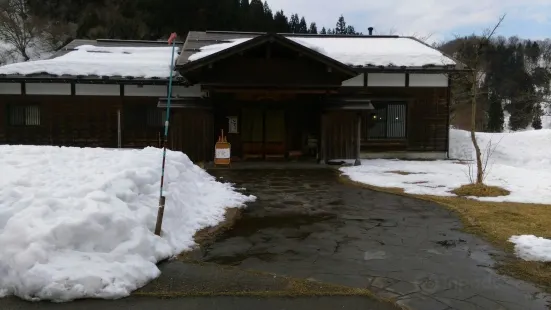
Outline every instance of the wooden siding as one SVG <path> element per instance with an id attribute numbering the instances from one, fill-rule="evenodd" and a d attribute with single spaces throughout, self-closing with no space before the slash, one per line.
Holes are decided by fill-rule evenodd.
<path id="1" fill-rule="evenodd" d="M 204 67 L 193 72 L 186 73 L 187 78 L 199 80 L 204 85 L 247 86 L 257 85 L 262 86 L 272 86 L 281 87 L 290 86 L 294 87 L 308 85 L 339 87 L 349 76 L 335 70 L 329 70 L 327 65 L 308 57 L 302 56 L 297 52 L 274 44 L 273 46 L 263 45 L 244 52 L 243 55 L 235 55 L 219 61 L 210 66 Z"/>
<path id="2" fill-rule="evenodd" d="M 129 108 L 135 106 L 156 108 L 157 98 L 136 98 L 77 96 L 0 96 L 0 143 L 15 144 L 46 145 L 83 147 L 97 147 L 116 148 L 118 144 L 118 109 L 121 111 L 122 147 L 137 148 L 148 146 L 159 146 L 159 140 L 162 127 L 150 128 L 144 121 L 133 122 L 128 120 L 132 114 Z M 40 107 L 40 126 L 15 126 L 9 123 L 10 106 L 20 106 L 23 105 L 36 105 Z M 125 124 L 133 123 L 131 127 Z"/>
<path id="3" fill-rule="evenodd" d="M 321 157 L 323 160 L 334 159 L 352 159 L 356 158 L 357 149 L 356 145 L 357 127 L 357 113 L 346 111 L 335 111 L 333 112 L 327 112 L 322 114 L 322 127 L 321 138 L 322 142 L 321 147 Z"/>
<path id="4" fill-rule="evenodd" d="M 116 148 L 118 144 L 117 111 L 121 110 L 122 147 L 139 148 L 150 146 L 159 147 L 164 132 L 163 128 L 162 109 L 157 109 L 157 98 L 146 98 L 140 97 L 42 96 L 0 95 L 0 143 L 100 147 Z M 356 112 L 331 111 L 321 112 L 327 102 L 322 95 L 299 95 L 270 100 L 265 95 L 260 98 L 238 94 L 210 94 L 214 110 L 198 109 L 173 109 L 168 144 L 169 149 L 185 152 L 193 161 L 212 161 L 216 139 L 223 128 L 232 146 L 232 155 L 242 158 L 245 152 L 241 128 L 238 133 L 228 133 L 228 116 L 237 116 L 242 127 L 242 108 L 247 107 L 260 108 L 263 112 L 263 121 L 266 122 L 266 114 L 272 109 L 285 111 L 285 125 L 283 141 L 277 141 L 284 147 L 276 152 L 300 151 L 304 153 L 309 151 L 307 143 L 309 137 L 317 139 L 322 159 L 355 158 L 356 154 L 357 116 Z M 350 95 L 361 96 L 379 102 L 406 102 L 406 136 L 402 139 L 366 139 L 366 130 L 362 130 L 361 152 L 409 151 L 414 152 L 446 152 L 448 143 L 448 88 L 352 88 L 345 91 Z M 34 125 L 34 120 L 28 121 L 28 125 L 9 124 L 9 105 L 38 105 L 40 109 L 40 125 Z M 270 141 L 263 132 L 260 152 L 269 153 Z M 153 115 L 147 111 L 157 111 Z M 367 123 L 363 120 L 362 127 Z"/>
<path id="5" fill-rule="evenodd" d="M 405 139 L 367 139 L 366 119 L 370 116 L 362 117 L 362 133 L 361 152 L 393 152 L 400 151 L 423 152 L 446 152 L 448 148 L 448 119 L 449 115 L 447 102 L 448 88 L 368 88 L 363 90 L 362 96 L 370 99 L 374 102 L 405 102 L 407 106 L 406 135 Z M 322 119 L 323 159 L 355 159 L 355 141 L 357 126 L 354 112 L 325 112 Z M 358 93 L 360 89 L 346 90 L 348 95 Z"/>
<path id="6" fill-rule="evenodd" d="M 132 98 L 124 97 L 121 101 L 122 105 L 122 146 L 128 148 L 141 148 L 149 146 L 161 147 L 164 134 L 164 121 L 161 117 L 163 109 L 157 108 L 158 98 Z M 152 116 L 151 113 L 155 113 L 157 117 L 156 121 L 151 120 Z"/>
<path id="7" fill-rule="evenodd" d="M 213 130 L 213 118 L 212 111 L 201 109 L 174 109 L 171 118 L 171 125 L 169 135 L 169 147 L 173 150 L 183 151 L 193 162 L 206 161 L 212 161 L 214 156 L 214 140 L 215 134 Z"/>
<path id="8" fill-rule="evenodd" d="M 117 147 L 117 108 L 121 105 L 118 97 L 103 98 L 99 101 L 96 97 L 46 96 L 0 96 L 0 114 L 3 122 L 0 126 L 0 143 L 69 146 L 112 147 Z M 20 106 L 23 105 L 37 105 L 40 110 L 40 125 L 32 126 L 15 126 L 9 122 L 10 107 Z"/>

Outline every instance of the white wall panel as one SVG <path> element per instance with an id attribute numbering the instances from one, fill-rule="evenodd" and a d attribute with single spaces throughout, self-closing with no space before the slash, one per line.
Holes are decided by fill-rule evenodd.
<path id="1" fill-rule="evenodd" d="M 71 95 L 71 83 L 26 83 L 25 88 L 26 86 L 26 94 L 29 95 Z"/>
<path id="2" fill-rule="evenodd" d="M 110 85 L 87 84 L 75 84 L 75 95 L 100 96 L 120 96 L 120 85 L 114 85 L 108 84 Z"/>
<path id="3" fill-rule="evenodd" d="M 175 97 L 202 97 L 201 85 L 197 84 L 189 87 L 183 86 L 173 86 L 172 92 L 172 96 Z"/>
<path id="4" fill-rule="evenodd" d="M 368 73 L 368 81 L 367 83 L 368 87 L 405 87 L 406 77 L 406 73 Z"/>
<path id="5" fill-rule="evenodd" d="M 342 82 L 342 86 L 347 87 L 363 87 L 364 85 L 364 74 L 361 74 L 348 80 Z"/>
<path id="6" fill-rule="evenodd" d="M 138 96 L 149 97 L 147 96 L 156 97 L 167 97 L 167 85 L 143 85 L 140 87 L 137 85 L 124 85 L 124 96 Z"/>
<path id="7" fill-rule="evenodd" d="M 0 94 L 21 94 L 21 83 L 0 83 Z"/>
<path id="8" fill-rule="evenodd" d="M 448 77 L 444 74 L 410 74 L 409 79 L 409 86 L 412 87 L 448 87 Z"/>

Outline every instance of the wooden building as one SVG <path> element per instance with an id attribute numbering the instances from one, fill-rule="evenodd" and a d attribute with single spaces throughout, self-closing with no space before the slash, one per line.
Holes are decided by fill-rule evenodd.
<path id="1" fill-rule="evenodd" d="M 347 36 L 220 32 L 190 32 L 185 42 L 179 45 L 170 123 L 168 148 L 185 152 L 194 161 L 212 161 L 214 154 L 214 144 L 222 129 L 231 145 L 231 153 L 234 160 L 303 158 L 320 160 L 368 158 L 445 158 L 448 150 L 450 87 L 449 73 L 461 69 L 454 61 L 414 38 L 391 36 Z M 87 41 L 76 40 L 49 60 L 21 63 L 0 67 L 0 115 L 0 143 L 114 147 L 159 146 L 165 112 L 170 58 L 166 42 L 122 41 L 99 40 Z M 97 61 L 100 56 L 110 59 Z M 157 53 L 148 54 L 148 48 Z"/>

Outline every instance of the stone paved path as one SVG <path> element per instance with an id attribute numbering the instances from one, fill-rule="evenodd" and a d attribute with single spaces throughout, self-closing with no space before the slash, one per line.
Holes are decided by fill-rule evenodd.
<path id="1" fill-rule="evenodd" d="M 455 216 L 443 208 L 432 203 L 376 192 L 339 183 L 334 171 L 329 169 L 305 170 L 212 170 L 212 174 L 235 183 L 260 198 L 250 205 L 237 225 L 209 247 L 196 254 L 196 259 L 298 277 L 310 278 L 331 283 L 370 288 L 379 295 L 396 299 L 400 305 L 419 310 L 470 309 L 517 309 L 521 310 L 546 309 L 551 298 L 533 285 L 498 274 L 493 270 L 494 259 L 505 255 L 477 237 L 460 232 L 461 224 Z"/>

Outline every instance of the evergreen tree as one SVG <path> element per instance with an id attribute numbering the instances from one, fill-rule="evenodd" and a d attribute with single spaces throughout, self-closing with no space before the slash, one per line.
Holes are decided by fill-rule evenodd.
<path id="1" fill-rule="evenodd" d="M 313 34 L 318 34 L 317 26 L 315 22 L 311 23 L 309 28 L 308 33 Z"/>
<path id="2" fill-rule="evenodd" d="M 324 27 L 323 26 L 320 32 L 320 34 L 327 34 L 326 28 Z"/>
<path id="3" fill-rule="evenodd" d="M 241 0 L 240 3 L 241 8 L 243 12 L 248 12 L 250 3 L 249 0 Z"/>
<path id="4" fill-rule="evenodd" d="M 300 22 L 298 14 L 293 14 L 290 19 L 289 24 L 289 29 L 291 33 L 298 33 L 299 27 Z"/>
<path id="5" fill-rule="evenodd" d="M 299 23 L 298 28 L 296 32 L 299 33 L 308 33 L 308 27 L 306 21 L 304 17 L 302 17 Z"/>
<path id="6" fill-rule="evenodd" d="M 264 7 L 265 25 L 265 30 L 271 32 L 275 31 L 275 29 L 274 16 L 272 11 L 267 2 L 266 0 L 264 3 Z"/>
<path id="7" fill-rule="evenodd" d="M 266 19 L 265 10 L 264 4 L 259 0 L 251 0 L 249 7 L 249 12 L 248 16 L 249 28 L 246 30 L 253 31 L 268 31 L 268 23 Z"/>
<path id="8" fill-rule="evenodd" d="M 357 35 L 358 33 L 356 32 L 354 27 L 350 25 L 349 24 L 346 28 L 345 34 L 350 35 Z"/>
<path id="9" fill-rule="evenodd" d="M 535 110 L 532 122 L 532 127 L 537 130 L 538 130 L 542 129 L 542 121 L 541 117 L 542 113 L 541 107 L 538 106 Z"/>
<path id="10" fill-rule="evenodd" d="M 287 33 L 291 32 L 290 29 L 290 24 L 287 17 L 282 10 L 279 10 L 274 16 L 274 31 L 280 33 Z"/>
<path id="11" fill-rule="evenodd" d="M 347 34 L 347 26 L 343 16 L 342 14 L 339 18 L 334 31 L 335 34 Z"/>
<path id="12" fill-rule="evenodd" d="M 251 24 L 249 16 L 249 11 L 250 5 L 249 0 L 241 0 L 240 5 L 240 15 L 239 13 L 240 19 L 240 30 L 246 31 L 250 31 L 251 29 Z"/>
<path id="13" fill-rule="evenodd" d="M 504 113 L 502 103 L 500 98 L 498 98 L 496 92 L 491 92 L 489 98 L 489 103 L 488 118 L 489 116 L 487 127 L 487 132 L 502 132 L 504 123 Z"/>

